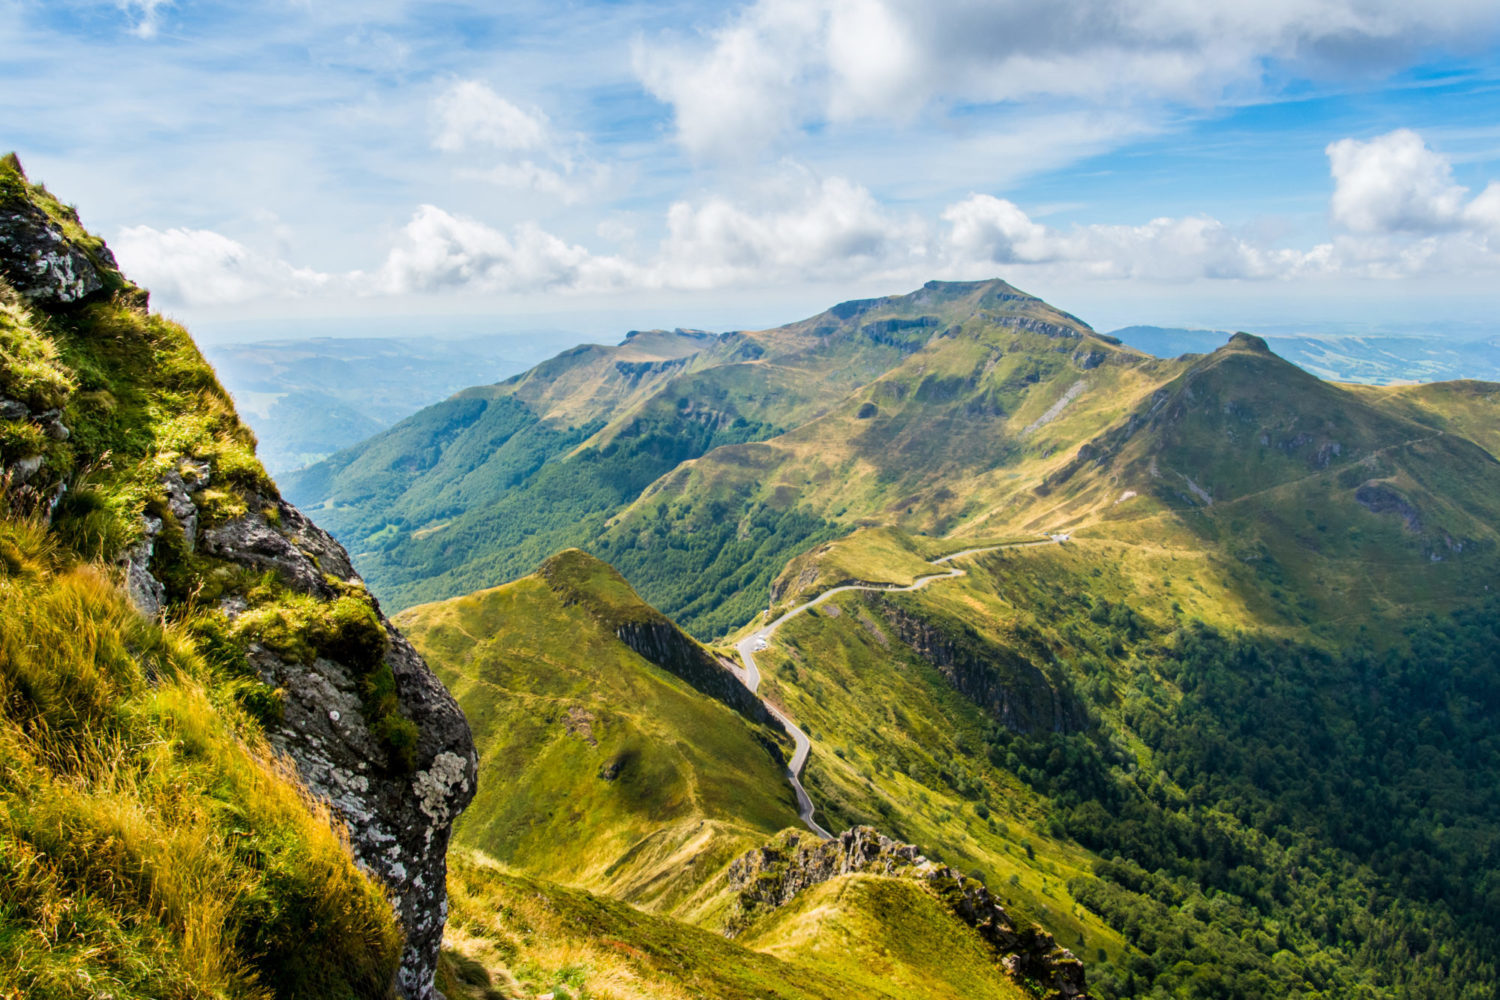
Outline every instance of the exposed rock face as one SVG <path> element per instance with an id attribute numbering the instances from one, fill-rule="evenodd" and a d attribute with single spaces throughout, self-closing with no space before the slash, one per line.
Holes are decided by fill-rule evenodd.
<path id="1" fill-rule="evenodd" d="M 1022 330 L 1037 333 L 1048 337 L 1064 339 L 1079 339 L 1082 335 L 1078 330 L 1032 317 L 1006 317 L 997 317 L 996 322 Z"/>
<path id="2" fill-rule="evenodd" d="M 1355 501 L 1375 514 L 1395 514 L 1401 518 L 1407 531 L 1419 534 L 1423 528 L 1420 512 L 1407 498 L 1388 484 L 1375 480 L 1370 480 L 1359 487 L 1355 493 Z"/>
<path id="3" fill-rule="evenodd" d="M 4 198 L 0 200 L 0 272 L 18 292 L 42 304 L 68 304 L 80 301 L 107 288 L 100 265 L 113 270 L 116 266 L 113 256 L 102 246 L 92 255 L 69 241 L 60 225 L 28 200 Z"/>
<path id="4" fill-rule="evenodd" d="M 726 704 L 754 722 L 779 727 L 758 697 L 753 694 L 728 670 L 667 620 L 622 623 L 615 628 L 617 637 L 642 657 L 683 679 L 700 691 Z"/>
<path id="5" fill-rule="evenodd" d="M 264 682 L 287 693 L 282 722 L 267 727 L 272 744 L 295 761 L 299 776 L 311 791 L 327 801 L 347 825 L 356 857 L 390 887 L 408 939 L 398 979 L 402 996 L 420 1000 L 436 995 L 432 984 L 446 916 L 446 853 L 452 824 L 476 790 L 477 758 L 467 722 L 454 700 L 407 641 L 382 615 L 388 644 L 385 659 L 394 676 L 401 714 L 416 724 L 420 736 L 411 773 L 395 768 L 364 716 L 359 673 L 349 665 L 320 656 L 309 665 L 288 660 L 259 645 L 252 645 L 249 658 Z M 344 549 L 290 504 L 272 496 L 265 505 L 276 512 L 273 521 L 255 506 L 248 515 L 198 532 L 196 545 L 206 554 L 260 570 L 273 570 L 295 589 L 323 599 L 335 598 L 338 585 L 359 582 Z M 174 510 L 180 525 L 197 521 Z M 168 488 L 169 498 L 191 497 Z M 231 601 L 224 609 L 232 615 L 239 610 Z"/>
<path id="6" fill-rule="evenodd" d="M 45 458 L 40 452 L 7 458 L 0 470 L 12 486 L 25 486 L 40 494 L 46 494 L 50 504 L 55 504 L 61 493 L 60 483 L 46 481 L 48 477 L 38 478 L 45 464 Z M 71 430 L 62 422 L 60 411 L 53 409 L 37 411 L 21 401 L 0 396 L 0 421 L 26 421 L 36 426 L 48 438 L 55 441 L 67 440 Z"/>
<path id="7" fill-rule="evenodd" d="M 727 872 L 731 885 L 739 890 L 740 915 L 730 928 L 741 927 L 762 913 L 783 905 L 803 890 L 844 875 L 860 873 L 913 879 L 921 883 L 994 950 L 1010 977 L 1027 988 L 1039 987 L 1046 1000 L 1088 1000 L 1083 964 L 1071 952 L 1058 946 L 1052 936 L 1035 924 L 1020 929 L 981 882 L 923 857 L 915 846 L 895 841 L 868 827 L 855 827 L 828 841 L 793 831 L 767 846 L 753 850 L 733 862 Z"/>
<path id="8" fill-rule="evenodd" d="M 952 686 L 1012 731 L 1025 734 L 1040 732 L 1077 732 L 1087 725 L 1086 714 L 1071 691 L 1055 683 L 1025 656 L 998 648 L 954 623 L 941 623 L 913 614 L 897 599 L 879 597 L 874 602 L 899 639 L 936 668 Z M 1034 657 L 1051 657 L 1036 641 L 1020 636 L 1030 647 Z"/>

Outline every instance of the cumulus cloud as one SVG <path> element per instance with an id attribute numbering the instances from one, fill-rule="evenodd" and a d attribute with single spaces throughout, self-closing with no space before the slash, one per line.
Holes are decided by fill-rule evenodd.
<path id="1" fill-rule="evenodd" d="M 570 244 L 532 224 L 522 224 L 507 234 L 474 219 L 453 215 L 435 206 L 424 205 L 415 213 L 374 279 L 372 290 L 390 294 L 435 292 L 446 290 L 499 293 L 562 289 L 597 292 L 626 285 L 633 269 L 616 258 L 595 256 L 583 247 Z"/>
<path id="2" fill-rule="evenodd" d="M 759 191 L 758 204 L 739 203 L 722 196 L 674 203 L 667 212 L 667 235 L 652 271 L 658 284 L 676 287 L 717 287 L 737 281 L 820 279 L 878 273 L 894 267 L 915 265 L 927 255 L 928 231 L 919 220 L 898 217 L 882 208 L 868 189 L 842 178 L 817 179 L 793 170 Z"/>
<path id="3" fill-rule="evenodd" d="M 232 239 L 212 231 L 181 228 L 159 230 L 146 226 L 124 228 L 111 245 L 125 272 L 160 299 L 180 305 L 223 305 L 265 298 L 297 297 L 320 292 L 346 282 L 342 279 L 291 265 L 270 255 L 261 254 Z"/>
<path id="4" fill-rule="evenodd" d="M 1330 204 L 1333 221 L 1351 232 L 1368 233 L 1403 232 L 1429 233 L 1458 228 L 1463 222 L 1465 188 L 1453 182 L 1450 161 L 1431 150 L 1416 132 L 1404 128 L 1365 142 L 1348 137 L 1330 144 L 1326 149 L 1336 187 Z"/>
<path id="5" fill-rule="evenodd" d="M 542 111 L 525 109 L 502 96 L 481 80 L 464 80 L 452 84 L 432 102 L 433 148 L 465 158 L 459 175 L 505 187 L 532 190 L 571 204 L 604 185 L 608 170 L 577 152 L 583 140 L 558 134 Z"/>
<path id="6" fill-rule="evenodd" d="M 1428 147 L 1419 134 L 1403 129 L 1367 141 L 1345 138 L 1326 147 L 1334 187 L 1329 212 L 1335 229 L 1331 239 L 1304 249 L 1269 246 L 1210 217 L 1158 218 L 1141 225 L 1082 225 L 1060 230 L 1038 223 L 1012 202 L 978 193 L 948 207 L 941 216 L 948 225 L 941 256 L 955 269 L 994 265 L 1047 268 L 1076 277 L 1178 281 L 1201 279 L 1265 280 L 1338 275 L 1394 280 L 1423 274 L 1455 274 L 1500 270 L 1500 182 L 1492 182 L 1475 198 L 1453 179 L 1450 159 Z"/>
<path id="7" fill-rule="evenodd" d="M 1203 216 L 1155 219 L 1142 225 L 1088 225 L 1059 230 L 1035 222 L 1014 203 L 987 195 L 974 195 L 945 209 L 943 219 L 950 225 L 945 241 L 946 258 L 952 265 L 1050 265 L 1081 277 L 1178 281 L 1198 279 L 1260 279 L 1291 276 L 1313 264 L 1314 258 L 1298 251 L 1265 249 L 1238 235 L 1217 220 Z"/>
<path id="8" fill-rule="evenodd" d="M 1400 129 L 1367 141 L 1345 138 L 1326 147 L 1335 187 L 1330 206 L 1333 222 L 1349 232 L 1364 234 L 1429 234 L 1467 230 L 1478 235 L 1500 232 L 1500 183 L 1492 182 L 1477 198 L 1468 199 L 1469 189 L 1454 182 L 1450 160 L 1429 148 L 1420 135 L 1408 129 Z"/>
<path id="9" fill-rule="evenodd" d="M 1238 0 L 1130 0 L 1085 0 L 1043 5 L 1025 0 L 753 0 L 715 29 L 691 40 L 665 36 L 636 45 L 635 71 L 648 91 L 673 108 L 680 140 L 695 154 L 738 157 L 800 126 L 832 121 L 910 116 L 928 105 L 1006 102 L 1047 97 L 1115 106 L 1150 100 L 1210 101 L 1237 89 L 1254 90 L 1272 59 L 1312 74 L 1361 72 L 1398 65 L 1435 45 L 1482 45 L 1500 30 L 1500 18 L 1491 0 L 1438 0 L 1417 8 L 1402 0 L 1287 0 L 1250 6 Z"/>

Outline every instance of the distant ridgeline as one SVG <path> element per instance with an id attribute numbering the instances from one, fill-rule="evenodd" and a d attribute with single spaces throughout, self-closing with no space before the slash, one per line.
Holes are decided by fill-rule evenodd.
<path id="1" fill-rule="evenodd" d="M 1484 492 L 1496 399 L 1486 383 L 1450 383 L 1380 391 L 1327 385 L 1269 353 L 1259 338 L 1238 337 L 1213 354 L 1166 361 L 1141 354 L 1004 283 L 931 283 L 913 294 L 844 304 L 814 318 L 770 331 L 709 335 L 690 331 L 636 333 L 616 347 L 581 346 L 499 385 L 471 389 L 287 480 L 286 491 L 345 543 L 376 592 L 395 606 L 451 596 L 524 575 L 559 549 L 577 545 L 616 565 L 647 599 L 703 638 L 735 629 L 763 606 L 768 586 L 792 555 L 863 525 L 880 523 L 918 534 L 967 536 L 1107 524 L 1116 535 L 1160 519 L 1251 566 L 1295 575 L 1312 560 L 1379 562 L 1407 587 L 1401 560 L 1471 558 L 1492 539 L 1494 500 Z M 1338 602 L 1306 578 L 1287 579 L 1300 598 Z M 1462 480 L 1440 486 L 1418 466 L 1438 467 Z M 1417 574 L 1441 589 L 1455 573 Z"/>
<path id="2" fill-rule="evenodd" d="M 1272 351 L 1319 377 L 1334 381 L 1387 385 L 1459 379 L 1500 380 L 1500 335 L 1493 333 L 1480 337 L 1458 334 L 1423 336 L 1385 334 L 1371 335 L 1272 335 L 1265 338 Z M 1188 353 L 1209 353 L 1223 344 L 1228 333 L 1210 330 L 1133 326 L 1111 331 L 1126 344 L 1160 357 L 1173 357 Z"/>

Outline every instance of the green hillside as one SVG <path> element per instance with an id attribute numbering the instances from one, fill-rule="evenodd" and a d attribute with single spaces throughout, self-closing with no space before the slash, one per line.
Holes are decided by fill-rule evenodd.
<path id="1" fill-rule="evenodd" d="M 760 659 L 766 692 L 809 732 L 815 746 L 805 781 L 830 830 L 866 823 L 994 885 L 1014 914 L 1040 923 L 1089 962 L 1090 990 L 1100 996 L 1491 996 L 1496 980 L 1492 863 L 1485 854 L 1500 828 L 1487 776 L 1500 772 L 1486 721 L 1496 705 L 1492 607 L 1481 603 L 1495 572 L 1500 468 L 1486 446 L 1494 390 L 1479 383 L 1378 390 L 1328 385 L 1289 366 L 1253 338 L 1239 337 L 1212 355 L 1190 359 L 1062 428 L 1050 447 L 1016 457 L 1008 475 L 965 474 L 958 447 L 931 449 L 930 499 L 948 482 L 966 482 L 974 513 L 941 538 L 937 503 L 885 512 L 888 522 L 815 544 L 787 562 L 768 590 L 777 611 L 841 583 L 905 585 L 939 570 L 928 559 L 964 548 L 1035 538 L 1039 529 L 1071 531 L 1072 541 L 963 558 L 966 575 L 910 594 L 845 593 L 788 622 Z M 801 894 L 741 941 L 814 966 L 852 941 L 879 941 L 884 931 L 839 908 L 863 893 L 855 883 Z M 722 480 L 740 447 L 689 462 L 617 519 L 662 519 L 662 546 L 696 525 L 670 516 Z M 782 461 L 829 465 L 848 435 L 809 436 L 804 458 L 793 458 L 800 428 L 758 446 L 775 457 L 743 483 L 765 496 Z M 854 497 L 853 477 L 839 481 L 840 502 Z"/>
<path id="2" fill-rule="evenodd" d="M 566 416 L 574 434 L 510 487 L 425 521 L 391 518 L 422 485 L 379 506 L 324 482 L 325 511 L 374 540 L 361 555 L 396 600 L 509 573 L 530 547 L 584 543 L 650 599 L 703 636 L 738 634 L 836 585 L 906 586 L 942 571 L 929 560 L 951 553 L 1060 535 L 1068 540 L 961 557 L 964 574 L 909 593 L 846 592 L 790 620 L 758 656 L 766 695 L 809 733 L 814 746 L 804 781 L 828 829 L 868 825 L 984 880 L 1020 920 L 1034 920 L 1089 962 L 1090 991 L 1102 997 L 1490 997 L 1497 980 L 1493 845 L 1500 828 L 1492 777 L 1500 772 L 1488 726 L 1497 702 L 1489 585 L 1500 568 L 1500 476 L 1494 418 L 1500 387 L 1475 382 L 1377 388 L 1324 383 L 1242 333 L 1211 354 L 1159 361 L 1127 350 L 1001 282 L 929 286 L 912 295 L 850 304 L 784 329 L 694 342 L 627 385 L 608 348 L 593 348 L 484 393 L 554 431 Z M 870 899 L 916 915 L 927 904 L 857 880 L 805 889 L 736 939 L 865 987 L 943 978 L 899 956 L 920 934 L 864 921 Z M 709 925 L 735 912 L 722 875 L 638 902 Z M 666 822 L 644 858 L 683 879 L 682 837 Z M 649 832 L 596 809 L 604 857 Z M 479 445 L 456 425 L 421 453 L 436 457 Z M 336 474 L 392 482 L 358 454 Z M 851 966 L 833 955 L 899 934 Z M 625 897 L 636 890 L 590 876 L 581 886 Z M 586 489 L 585 471 L 613 492 Z"/>
<path id="3" fill-rule="evenodd" d="M 813 884 L 782 905 L 746 914 L 731 867 L 736 860 L 768 843 L 786 844 L 783 828 L 799 826 L 783 763 L 785 736 L 758 721 L 744 701 L 731 708 L 713 675 L 684 668 L 693 661 L 729 676 L 705 651 L 638 598 L 611 567 L 572 549 L 518 582 L 402 612 L 398 621 L 464 705 L 481 750 L 480 791 L 455 833 L 465 850 L 450 876 L 455 915 L 446 939 L 454 994 L 562 989 L 597 997 L 802 997 L 843 996 L 1020 999 L 1029 995 L 1000 970 L 1001 956 L 920 880 L 853 872 Z M 642 622 L 664 627 L 652 642 L 639 641 Z"/>
<path id="4" fill-rule="evenodd" d="M 768 690 L 814 738 L 806 781 L 826 827 L 870 823 L 1000 887 L 1013 911 L 1038 920 L 1089 963 L 1090 990 L 1101 996 L 1491 996 L 1497 981 L 1495 869 L 1489 853 L 1500 828 L 1492 778 L 1500 764 L 1490 722 L 1499 700 L 1495 601 L 1488 597 L 1445 615 L 1384 622 L 1391 640 L 1288 640 L 1285 627 L 1262 627 L 1214 559 L 1129 543 L 1087 540 L 970 557 L 967 575 L 911 594 L 846 593 L 789 622 L 760 659 Z"/>
<path id="5" fill-rule="evenodd" d="M 457 852 L 449 879 L 454 906 L 441 985 L 450 1000 L 492 1000 L 497 996 L 529 996 L 543 994 L 604 1000 L 838 1000 L 853 995 L 892 1000 L 916 996 L 960 1000 L 1025 1000 L 1029 995 L 997 972 L 994 958 L 928 894 L 899 880 L 853 875 L 823 884 L 770 925 L 738 939 L 634 908 L 617 900 L 523 874 L 474 852 Z M 811 935 L 805 929 L 810 919 L 819 925 Z"/>
<path id="6" fill-rule="evenodd" d="M 1259 621 L 1297 629 L 1314 628 L 1331 637 L 1339 629 L 1391 620 L 1415 610 L 1443 610 L 1472 596 L 1474 583 L 1495 566 L 1500 508 L 1500 464 L 1463 430 L 1487 425 L 1491 394 L 1436 385 L 1422 391 L 1353 389 L 1322 382 L 1269 353 L 1258 339 L 1238 334 L 1226 347 L 1199 359 L 1111 428 L 1080 444 L 1067 463 L 1048 475 L 1005 523 L 1076 530 L 1093 537 L 1138 541 L 1212 555 Z"/>
<path id="7" fill-rule="evenodd" d="M 399 614 L 398 623 L 458 698 L 473 728 L 481 755 L 479 797 L 455 830 L 458 841 L 532 873 L 656 907 L 674 907 L 735 855 L 797 821 L 795 803 L 782 771 L 790 743 L 764 716 L 754 720 L 715 696 L 740 683 L 686 636 L 666 622 L 661 642 L 641 646 L 656 662 L 631 647 L 618 633 L 634 623 L 663 622 L 610 567 L 574 549 L 553 558 L 536 574 L 499 587 Z M 699 675 L 681 669 L 682 662 L 698 658 Z"/>
<path id="8" fill-rule="evenodd" d="M 714 337 L 688 334 L 635 335 L 616 348 L 580 347 L 501 385 L 467 391 L 287 481 L 288 493 L 349 546 L 378 595 L 397 606 L 458 594 L 515 578 L 560 548 L 582 545 L 619 568 L 646 598 L 702 637 L 728 632 L 750 616 L 784 563 L 807 545 L 843 534 L 871 516 L 942 534 L 985 512 L 988 497 L 1007 495 L 1019 481 L 1005 469 L 1048 457 L 1092 426 L 1110 421 L 1171 367 L 1109 342 L 1040 300 L 997 282 L 930 284 L 910 295 L 847 303 L 787 328 Z"/>
<path id="9" fill-rule="evenodd" d="M 103 242 L 85 232 L 76 212 L 28 180 L 14 155 L 0 158 L 0 478 L 0 996 L 44 998 L 392 997 L 404 937 L 387 890 L 355 862 L 344 827 L 311 798 L 267 733 L 286 695 L 261 681 L 245 659 L 249 640 L 212 609 L 216 596 L 253 590 L 267 611 L 289 597 L 286 586 L 224 559 L 187 551 L 166 484 L 171 476 L 212 473 L 212 486 L 196 490 L 196 515 L 208 526 L 236 516 L 273 489 L 253 454 L 253 440 L 184 329 L 147 310 L 145 293 L 121 276 Z M 149 565 L 166 584 L 159 613 L 142 615 L 140 578 L 125 569 L 148 539 L 148 517 L 165 533 Z M 360 609 L 350 631 L 376 621 L 367 603 L 352 594 L 342 606 L 302 597 L 299 609 L 329 627 L 322 638 L 346 640 L 344 611 Z"/>

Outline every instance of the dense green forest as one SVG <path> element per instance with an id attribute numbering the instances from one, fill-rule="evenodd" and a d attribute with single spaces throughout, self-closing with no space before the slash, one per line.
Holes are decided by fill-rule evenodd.
<path id="1" fill-rule="evenodd" d="M 647 529 L 633 534 L 606 534 L 605 523 L 661 475 L 713 448 L 771 437 L 776 428 L 740 417 L 721 427 L 659 414 L 643 415 L 605 446 L 572 450 L 600 428 L 596 425 L 558 429 L 536 419 L 523 403 L 504 397 L 492 400 L 460 399 L 424 411 L 365 447 L 381 452 L 361 456 L 382 473 L 340 484 L 364 495 L 360 506 L 318 512 L 319 520 L 350 541 L 368 568 L 368 578 L 396 607 L 522 577 L 583 534 L 601 539 L 594 552 L 624 572 L 648 599 L 703 639 L 729 631 L 753 616 L 772 579 L 798 550 L 841 533 L 833 525 L 799 508 L 780 510 L 760 503 L 743 512 L 722 501 L 686 499 L 659 514 Z M 330 462 L 290 481 L 289 489 L 311 494 L 327 491 L 343 467 Z M 474 423 L 485 427 L 481 448 L 471 438 L 442 452 L 407 448 L 415 440 L 445 440 Z M 444 527 L 414 537 L 411 532 L 423 524 L 448 522 Z M 443 465 L 443 477 L 418 481 L 418 475 Z"/>
<path id="2" fill-rule="evenodd" d="M 1069 882 L 1074 898 L 1122 930 L 1133 949 L 1120 962 L 1091 961 L 1091 985 L 1103 997 L 1393 996 L 1443 998 L 1494 997 L 1500 956 L 1500 789 L 1500 741 L 1492 726 L 1500 701 L 1500 603 L 1490 600 L 1476 607 L 1411 624 L 1397 643 L 1378 653 L 1361 641 L 1336 653 L 1302 644 L 1220 632 L 1197 623 L 1156 635 L 1131 614 L 1095 601 L 1091 617 L 1137 671 L 1118 704 L 1123 731 L 1102 724 L 1087 733 L 1022 737 L 995 726 L 986 749 L 994 765 L 1011 770 L 1054 801 L 1053 834 L 1074 839 L 1102 856 L 1093 876 Z M 1129 751 L 1123 734 L 1132 732 L 1150 752 Z M 1105 684 L 1083 688 L 1114 697 Z M 1100 666 L 1083 662 L 1084 676 Z"/>

